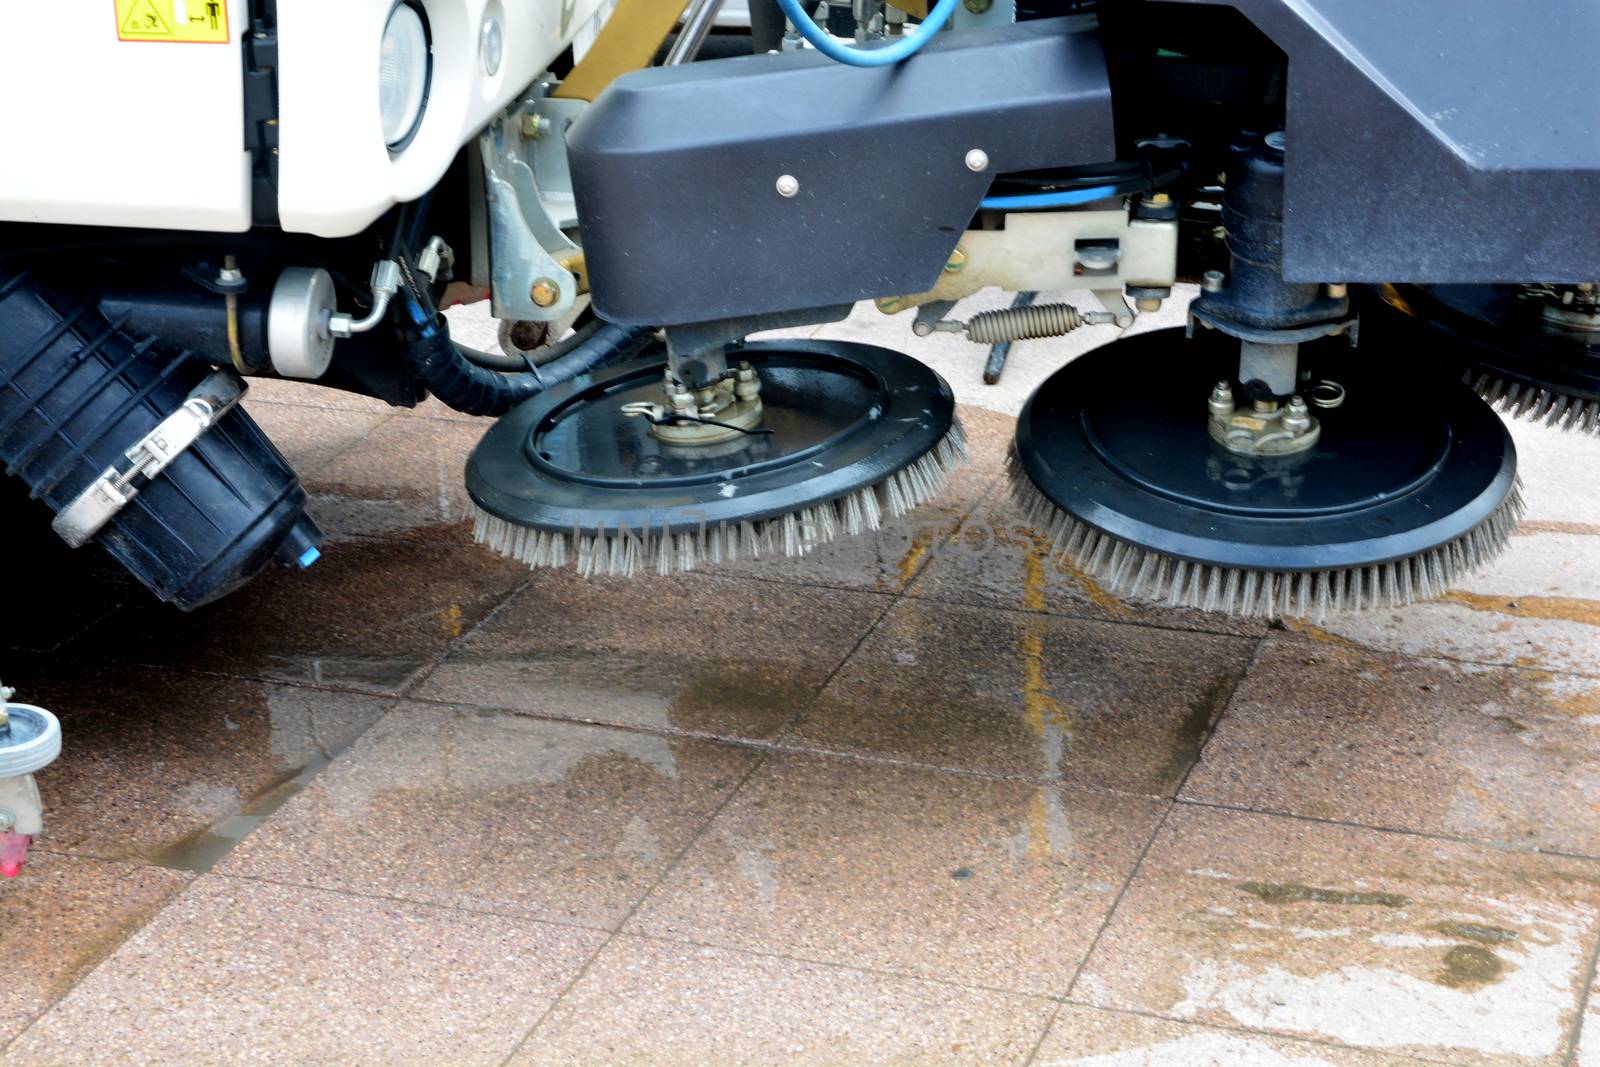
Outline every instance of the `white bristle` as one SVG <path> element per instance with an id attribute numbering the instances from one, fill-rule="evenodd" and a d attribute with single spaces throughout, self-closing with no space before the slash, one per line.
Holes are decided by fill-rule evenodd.
<path id="1" fill-rule="evenodd" d="M 1068 515 L 1039 491 L 1012 453 L 1009 464 L 1012 493 L 1027 522 L 1045 534 L 1055 553 L 1114 596 L 1183 608 L 1254 617 L 1296 617 L 1320 620 L 1334 613 L 1391 608 L 1440 596 L 1461 576 L 1484 565 L 1504 549 L 1524 509 L 1518 482 L 1490 516 L 1467 534 L 1417 556 L 1368 566 L 1307 572 L 1277 572 L 1224 567 L 1183 560 L 1150 551 L 1098 531 Z"/>
<path id="2" fill-rule="evenodd" d="M 965 434 L 958 419 L 933 450 L 875 485 L 774 518 L 706 526 L 687 532 L 656 530 L 620 530 L 601 533 L 536 529 L 509 522 L 470 504 L 474 539 L 507 557 L 519 559 L 534 568 L 561 567 L 572 561 L 581 576 L 632 576 L 647 571 L 663 575 L 693 570 L 702 565 L 781 554 L 791 556 L 803 555 L 838 538 L 878 529 L 885 517 L 897 518 L 940 493 L 953 470 L 967 460 Z"/>
<path id="3" fill-rule="evenodd" d="M 1555 392 L 1536 385 L 1512 382 L 1486 372 L 1468 372 L 1464 379 L 1483 399 L 1502 413 L 1520 420 L 1535 422 L 1566 432 L 1575 431 L 1600 437 L 1600 401 Z"/>

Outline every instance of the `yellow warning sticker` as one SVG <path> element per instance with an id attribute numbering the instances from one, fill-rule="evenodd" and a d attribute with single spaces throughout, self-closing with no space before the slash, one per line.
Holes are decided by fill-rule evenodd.
<path id="1" fill-rule="evenodd" d="M 228 43 L 230 39 L 226 0 L 115 0 L 119 41 L 157 41 L 191 43 Z"/>

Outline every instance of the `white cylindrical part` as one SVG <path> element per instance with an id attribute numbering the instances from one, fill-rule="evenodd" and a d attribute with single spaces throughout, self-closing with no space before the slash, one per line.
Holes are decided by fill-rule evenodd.
<path id="1" fill-rule="evenodd" d="M 1241 342 L 1238 380 L 1242 383 L 1258 380 L 1264 382 L 1275 395 L 1282 396 L 1293 393 L 1296 385 L 1298 344 L 1265 344 L 1245 341 Z"/>
<path id="2" fill-rule="evenodd" d="M 273 370 L 284 377 L 302 379 L 320 379 L 331 363 L 335 340 L 329 327 L 330 320 L 336 309 L 336 296 L 332 279 L 327 271 L 321 268 L 289 267 L 282 272 L 274 286 L 268 307 L 267 330 L 268 351 Z"/>

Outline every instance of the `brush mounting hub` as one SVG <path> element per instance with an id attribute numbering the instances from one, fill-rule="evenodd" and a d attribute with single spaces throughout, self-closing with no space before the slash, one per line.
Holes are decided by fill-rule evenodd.
<path id="1" fill-rule="evenodd" d="M 741 361 L 736 368 L 728 369 L 716 383 L 692 390 L 675 375 L 669 358 L 669 367 L 662 383 L 662 404 L 636 400 L 623 403 L 620 408 L 626 415 L 643 417 L 650 423 L 652 435 L 663 442 L 687 446 L 716 444 L 739 439 L 752 433 L 765 433 L 761 426 L 763 408 L 760 398 L 760 376 L 748 361 Z"/>

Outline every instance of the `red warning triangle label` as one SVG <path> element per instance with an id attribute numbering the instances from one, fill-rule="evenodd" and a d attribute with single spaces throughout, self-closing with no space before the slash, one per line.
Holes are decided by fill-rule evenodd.
<path id="1" fill-rule="evenodd" d="M 169 37 L 173 35 L 173 29 L 166 16 L 160 11 L 152 0 L 135 0 L 130 9 L 121 27 L 123 36 L 132 36 Z"/>

